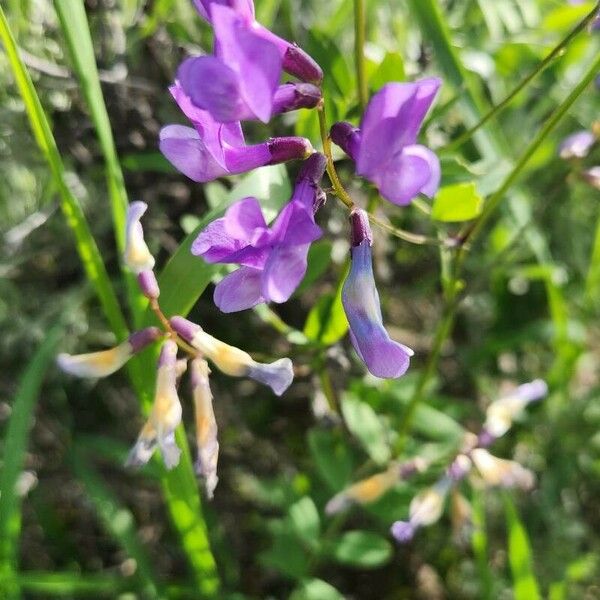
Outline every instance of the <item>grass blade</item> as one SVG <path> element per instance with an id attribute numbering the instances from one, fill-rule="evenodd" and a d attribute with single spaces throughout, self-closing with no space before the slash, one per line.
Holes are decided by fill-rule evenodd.
<path id="1" fill-rule="evenodd" d="M 13 578 L 16 567 L 18 538 L 20 530 L 20 499 L 16 492 L 16 484 L 23 465 L 32 415 L 46 372 L 54 357 L 62 327 L 56 326 L 50 330 L 23 373 L 11 408 L 11 416 L 9 421 L 3 448 L 3 466 L 0 479 L 0 597 L 18 597 L 18 587 Z"/>
<path id="2" fill-rule="evenodd" d="M 137 536 L 134 519 L 130 511 L 121 505 L 83 457 L 83 451 L 75 445 L 74 450 L 70 456 L 71 465 L 77 477 L 84 485 L 89 496 L 92 500 L 97 512 L 105 527 L 124 549 L 128 556 L 134 559 L 136 563 L 136 577 L 143 593 L 151 597 L 158 597 L 159 586 L 154 579 L 151 563 Z"/>
<path id="3" fill-rule="evenodd" d="M 36 141 L 47 161 L 59 192 L 61 209 L 76 240 L 76 246 L 88 279 L 94 287 L 106 316 L 116 336 L 120 339 L 126 338 L 128 329 L 109 278 L 99 250 L 92 235 L 79 202 L 70 189 L 66 181 L 64 166 L 48 121 L 30 76 L 18 52 L 15 40 L 11 32 L 2 7 L 0 7 L 0 38 L 4 44 L 11 68 L 28 116 Z"/>
<path id="4" fill-rule="evenodd" d="M 513 581 L 513 589 L 515 600 L 537 600 L 541 598 L 537 581 L 532 566 L 533 559 L 529 539 L 526 531 L 519 518 L 514 504 L 509 496 L 505 494 L 504 501 L 506 518 L 508 530 L 508 550 L 509 560 Z"/>
<path id="5" fill-rule="evenodd" d="M 125 224 L 128 199 L 126 188 L 100 83 L 89 25 L 83 2 L 79 0 L 54 0 L 54 4 L 66 42 L 67 48 L 93 123 L 105 161 L 107 182 L 111 207 L 113 225 L 119 257 L 123 255 L 125 244 Z M 130 272 L 122 265 L 128 291 L 129 301 L 134 317 L 134 321 L 138 321 L 145 303 Z"/>

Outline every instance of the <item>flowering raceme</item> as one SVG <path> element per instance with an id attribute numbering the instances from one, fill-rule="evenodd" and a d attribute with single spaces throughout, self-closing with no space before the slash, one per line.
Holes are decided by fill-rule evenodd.
<path id="1" fill-rule="evenodd" d="M 213 408 L 209 379 L 210 370 L 204 357 L 210 360 L 224 373 L 238 377 L 249 377 L 269 387 L 278 395 L 282 395 L 293 381 L 293 367 L 289 358 L 282 358 L 268 364 L 256 362 L 247 352 L 227 344 L 205 332 L 200 326 L 182 317 L 175 316 L 168 321 L 161 311 L 158 302 L 160 291 L 152 269 L 155 262 L 146 245 L 140 220 L 148 206 L 142 202 L 134 202 L 129 207 L 127 216 L 125 262 L 137 274 L 141 291 L 150 301 L 150 305 L 165 327 L 165 332 L 153 326 L 131 334 L 126 341 L 109 350 L 80 355 L 58 354 L 57 363 L 64 371 L 79 377 L 106 377 L 122 367 L 133 355 L 154 342 L 161 342 L 161 350 L 157 365 L 154 401 L 150 413 L 126 462 L 126 466 L 139 467 L 148 462 L 156 449 L 160 450 L 166 469 L 172 469 L 179 463 L 181 452 L 176 443 L 175 431 L 181 421 L 182 409 L 178 393 L 178 378 L 186 371 L 188 359 L 177 359 L 179 344 L 191 354 L 191 383 L 195 414 L 197 450 L 196 472 L 203 479 L 207 496 L 211 498 L 218 480 L 217 467 L 219 444 L 217 438 L 217 425 Z M 193 348 L 187 347 L 181 338 L 188 341 Z"/>
<path id="2" fill-rule="evenodd" d="M 440 163 L 436 155 L 426 147 L 416 143 L 418 132 L 441 84 L 438 78 L 430 78 L 411 83 L 388 83 L 371 98 L 358 129 L 346 122 L 335 123 L 331 129 L 331 139 L 355 161 L 357 173 L 375 184 L 384 198 L 397 205 L 406 205 L 419 193 L 432 197 L 438 189 L 440 178 Z"/>
<path id="3" fill-rule="evenodd" d="M 267 301 L 282 302 L 288 300 L 304 276 L 307 266 L 307 256 L 310 244 L 322 235 L 321 229 L 314 222 L 314 212 L 321 204 L 322 194 L 319 184 L 325 169 L 325 156 L 315 152 L 304 164 L 298 176 L 292 198 L 282 210 L 271 227 L 267 226 L 258 201 L 254 198 L 246 198 L 232 205 L 222 218 L 215 220 L 203 230 L 193 244 L 192 253 L 211 263 L 226 263 L 239 264 L 240 268 L 228 275 L 215 287 L 214 302 L 224 312 L 239 311 Z"/>

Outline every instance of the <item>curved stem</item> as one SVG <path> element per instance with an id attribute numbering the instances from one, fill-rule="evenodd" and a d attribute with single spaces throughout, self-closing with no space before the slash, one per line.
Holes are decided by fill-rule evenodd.
<path id="1" fill-rule="evenodd" d="M 573 28 L 565 38 L 538 64 L 536 68 L 525 77 L 512 91 L 512 92 L 496 105 L 476 124 L 440 150 L 442 152 L 450 152 L 463 144 L 471 138 L 475 132 L 476 132 L 490 120 L 504 110 L 521 91 L 556 59 L 560 56 L 573 39 L 583 31 L 593 19 L 598 12 L 600 5 L 600 1 L 589 14 Z"/>

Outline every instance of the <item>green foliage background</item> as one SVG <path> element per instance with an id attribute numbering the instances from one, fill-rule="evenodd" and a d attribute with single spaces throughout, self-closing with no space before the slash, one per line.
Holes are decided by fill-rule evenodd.
<path id="1" fill-rule="evenodd" d="M 308 276 L 289 304 L 222 316 L 212 304 L 211 286 L 223 273 L 188 255 L 193 234 L 239 198 L 255 194 L 273 215 L 288 198 L 297 165 L 272 167 L 200 187 L 174 171 L 156 150 L 160 126 L 183 121 L 166 90 L 183 56 L 211 47 L 210 32 L 187 0 L 91 0 L 5 0 L 0 59 L 0 321 L 2 462 L 0 476 L 0 597 L 287 598 L 298 600 L 428 598 L 592 598 L 600 596 L 599 534 L 600 418 L 600 193 L 580 180 L 581 168 L 599 163 L 599 150 L 583 163 L 559 160 L 556 145 L 570 132 L 591 128 L 600 108 L 600 92 L 590 82 L 599 67 L 600 35 L 583 30 L 553 59 L 540 64 L 596 4 L 570 5 L 560 0 L 367 0 L 364 68 L 370 93 L 389 81 L 437 74 L 445 81 L 422 138 L 442 156 L 443 189 L 430 211 L 379 204 L 378 215 L 397 227 L 435 238 L 455 235 L 483 210 L 485 217 L 456 277 L 449 254 L 433 245 L 411 245 L 376 228 L 376 270 L 385 319 L 392 335 L 416 350 L 408 376 L 386 382 L 369 379 L 349 347 L 338 291 L 346 266 L 346 210 L 331 196 L 319 220 L 328 233 L 311 251 Z M 76 381 L 59 373 L 52 360 L 57 351 L 79 352 L 108 345 L 152 318 L 118 260 L 127 199 L 142 199 L 150 205 L 145 234 L 161 266 L 161 303 L 166 314 L 188 313 L 215 335 L 262 358 L 293 357 L 297 380 L 281 400 L 248 382 L 212 376 L 221 448 L 219 484 L 213 503 L 202 502 L 186 449 L 180 467 L 167 474 L 157 460 L 137 475 L 121 468 L 151 400 L 154 353 L 147 350 L 127 371 L 104 381 Z M 383 467 L 393 454 L 426 456 L 439 465 L 454 451 L 465 430 L 478 430 L 486 404 L 511 385 L 538 377 L 548 380 L 552 393 L 494 446 L 500 456 L 515 458 L 536 472 L 539 481 L 531 494 L 465 487 L 473 506 L 472 527 L 454 532 L 448 515 L 403 547 L 394 546 L 388 532 L 391 521 L 406 518 L 411 497 L 436 478 L 429 472 L 396 487 L 377 502 L 330 519 L 322 511 L 328 499 L 346 485 Z M 323 66 L 328 121 L 360 119 L 352 0 L 256 0 L 258 20 L 288 39 L 297 40 Z M 303 111 L 245 129 L 250 140 L 294 131 L 321 147 L 316 111 Z M 338 162 L 339 172 L 357 203 L 374 206 L 372 191 L 352 178 L 351 164 Z M 465 134 L 534 72 L 536 76 L 471 137 Z M 341 405 L 345 428 L 322 412 L 326 397 Z M 177 439 L 187 449 L 183 428 Z M 192 422 L 188 403 L 183 419 Z"/>

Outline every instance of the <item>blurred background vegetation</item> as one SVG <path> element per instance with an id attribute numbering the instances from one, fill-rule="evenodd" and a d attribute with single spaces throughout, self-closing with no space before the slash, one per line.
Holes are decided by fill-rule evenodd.
<path id="1" fill-rule="evenodd" d="M 152 378 L 151 351 L 137 363 L 133 389 L 126 372 L 102 381 L 77 381 L 60 374 L 52 362 L 56 351 L 80 352 L 112 344 L 115 340 L 76 253 L 72 233 L 59 208 L 65 194 L 34 138 L 8 53 L 0 51 L 0 329 L 0 426 L 3 436 L 0 512 L 0 597 L 287 598 L 298 600 L 437 598 L 600 598 L 600 294 L 590 270 L 600 269 L 600 252 L 591 260 L 600 207 L 600 193 L 581 180 L 580 171 L 600 159 L 598 150 L 583 163 L 558 159 L 556 145 L 570 132 L 590 128 L 599 115 L 600 93 L 592 84 L 543 140 L 466 259 L 464 299 L 415 418 L 405 456 L 445 457 L 466 429 L 478 431 L 485 406 L 512 385 L 541 376 L 550 382 L 551 394 L 494 447 L 500 456 L 515 458 L 536 472 L 539 482 L 531 494 L 466 488 L 473 506 L 472 524 L 457 531 L 448 515 L 401 548 L 393 543 L 388 532 L 391 521 L 406 518 L 410 498 L 438 475 L 430 472 L 398 485 L 377 502 L 330 519 L 322 510 L 328 499 L 347 484 L 379 469 L 389 460 L 405 410 L 430 351 L 443 308 L 438 248 L 407 244 L 376 230 L 376 270 L 384 313 L 392 335 L 416 350 L 410 374 L 394 382 L 369 378 L 349 347 L 335 290 L 347 256 L 346 214 L 332 197 L 319 219 L 328 234 L 313 248 L 307 281 L 288 304 L 226 316 L 213 307 L 211 282 L 223 274 L 192 259 L 181 261 L 162 285 L 170 307 L 190 314 L 216 335 L 261 357 L 293 357 L 297 379 L 282 399 L 247 381 L 212 376 L 221 448 L 219 483 L 214 500 L 200 504 L 188 461 L 169 476 L 157 462 L 134 474 L 121 467 L 142 422 L 140 406 L 149 403 L 143 381 Z M 297 166 L 269 168 L 201 186 L 176 173 L 156 150 L 160 126 L 183 120 L 167 91 L 182 57 L 210 49 L 211 34 L 188 0 L 87 0 L 84 13 L 78 0 L 6 0 L 1 4 L 48 121 L 63 163 L 59 175 L 84 212 L 122 306 L 131 295 L 121 274 L 112 223 L 126 194 L 150 205 L 145 234 L 161 266 L 204 220 L 245 195 L 255 195 L 275 212 L 288 197 Z M 483 198 L 497 189 L 528 145 L 598 57 L 600 35 L 583 32 L 498 115 L 463 145 L 450 145 L 514 89 L 595 5 L 592 1 L 574 5 L 558 0 L 367 0 L 366 69 L 371 92 L 387 82 L 434 74 L 445 79 L 441 96 L 426 125 L 425 138 L 442 155 L 443 185 L 473 180 Z M 258 20 L 284 37 L 297 41 L 323 66 L 329 119 L 358 121 L 352 0 L 255 0 Z M 244 128 L 250 140 L 293 131 L 320 145 L 315 111 L 303 111 Z M 458 225 L 433 222 L 419 210 L 380 205 L 381 216 L 400 227 L 433 236 L 457 233 Z M 328 412 L 324 395 L 332 387 L 343 408 L 346 428 Z M 134 300 L 125 315 L 130 324 L 144 321 L 143 306 Z M 348 186 L 356 201 L 366 206 L 368 192 L 357 180 Z M 350 183 L 351 164 L 339 162 L 341 175 Z M 113 136 L 104 121 L 98 77 Z M 184 421 L 191 422 L 190 405 L 184 403 Z M 98 74 L 87 45 L 92 39 Z"/>

